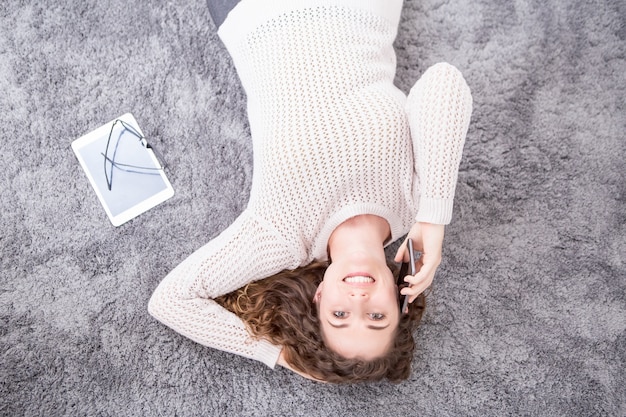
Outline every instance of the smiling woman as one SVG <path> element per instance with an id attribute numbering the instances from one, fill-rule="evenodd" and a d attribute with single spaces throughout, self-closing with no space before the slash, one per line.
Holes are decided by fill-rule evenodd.
<path id="1" fill-rule="evenodd" d="M 184 261 L 161 282 L 150 301 L 148 310 L 160 321 L 199 343 L 261 361 L 271 367 L 279 364 L 310 378 L 333 382 L 351 382 L 387 378 L 395 382 L 408 377 L 414 344 L 411 331 L 424 306 L 420 294 L 429 286 L 440 263 L 445 224 L 450 223 L 457 174 L 472 107 L 471 93 L 460 72 L 450 64 L 438 63 L 426 71 L 407 96 L 395 86 L 395 55 L 393 47 L 402 8 L 402 0 L 241 0 L 229 13 L 217 31 L 232 57 L 246 94 L 254 156 L 253 180 L 247 208 L 231 226 Z M 400 314 L 397 284 L 385 258 L 385 247 L 408 234 L 422 254 L 417 273 L 403 277 L 408 286 L 400 291 L 412 303 L 408 315 Z M 394 261 L 407 260 L 403 243 Z"/>
<path id="2" fill-rule="evenodd" d="M 369 360 L 357 357 L 347 358 L 329 347 L 324 336 L 319 330 L 322 326 L 319 309 L 312 307 L 314 297 L 323 279 L 328 265 L 324 262 L 315 262 L 305 267 L 285 271 L 263 280 L 250 283 L 244 287 L 215 299 L 217 303 L 234 313 L 245 323 L 249 333 L 259 340 L 266 340 L 283 347 L 281 355 L 289 368 L 309 378 L 332 383 L 351 383 L 364 381 L 386 379 L 392 382 L 399 382 L 408 378 L 410 374 L 411 362 L 416 344 L 412 336 L 419 323 L 426 305 L 424 296 L 420 295 L 412 304 L 408 314 L 399 318 L 391 344 L 385 355 Z M 389 264 L 390 270 L 396 272 L 395 265 Z"/>
<path id="3" fill-rule="evenodd" d="M 384 251 L 384 244 L 390 235 L 389 225 L 383 218 L 371 215 L 360 215 L 347 220 L 334 230 L 328 242 L 329 253 L 332 260 L 324 275 L 324 279 L 317 289 L 315 299 L 320 317 L 321 330 L 325 343 L 334 351 L 347 358 L 359 358 L 370 360 L 384 356 L 391 348 L 399 320 L 398 293 L 395 280 L 387 264 Z"/>

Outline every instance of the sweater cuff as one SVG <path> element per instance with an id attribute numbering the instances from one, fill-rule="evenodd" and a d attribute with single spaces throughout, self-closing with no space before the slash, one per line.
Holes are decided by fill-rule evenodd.
<path id="1" fill-rule="evenodd" d="M 276 346 L 265 340 L 260 340 L 256 350 L 257 359 L 269 367 L 274 369 L 279 357 L 280 353 L 282 349 L 282 346 Z"/>
<path id="2" fill-rule="evenodd" d="M 415 220 L 418 222 L 446 225 L 451 222 L 453 207 L 453 198 L 447 199 L 437 199 L 421 197 L 419 203 L 419 208 Z"/>

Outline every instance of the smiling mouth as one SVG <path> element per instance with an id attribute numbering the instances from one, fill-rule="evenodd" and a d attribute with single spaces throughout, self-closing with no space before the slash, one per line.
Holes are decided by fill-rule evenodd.
<path id="1" fill-rule="evenodd" d="M 354 276 L 349 276 L 344 278 L 343 281 L 344 282 L 348 284 L 371 284 L 375 282 L 375 280 L 373 277 L 364 275 L 356 275 Z"/>

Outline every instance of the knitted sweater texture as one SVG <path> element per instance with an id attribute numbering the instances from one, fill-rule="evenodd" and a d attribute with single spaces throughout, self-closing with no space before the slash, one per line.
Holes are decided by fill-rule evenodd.
<path id="1" fill-rule="evenodd" d="M 402 0 L 242 0 L 230 13 L 218 32 L 232 57 L 247 96 L 254 157 L 253 181 L 248 206 L 232 225 L 180 264 L 159 285 L 149 303 L 149 312 L 160 321 L 201 344 L 255 359 L 274 367 L 282 347 L 251 337 L 240 319 L 215 303 L 213 298 L 286 269 L 293 269 L 316 260 L 325 260 L 328 239 L 337 226 L 355 215 L 372 214 L 386 219 L 391 229 L 391 242 L 404 235 L 416 221 L 444 224 L 450 223 L 457 174 L 472 107 L 471 93 L 459 71 L 447 64 L 437 64 L 426 71 L 407 96 L 394 86 L 396 60 L 393 46 L 402 7 Z"/>

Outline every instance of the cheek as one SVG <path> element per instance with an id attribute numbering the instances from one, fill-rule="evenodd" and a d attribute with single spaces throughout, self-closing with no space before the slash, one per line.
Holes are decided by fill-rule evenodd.
<path id="1" fill-rule="evenodd" d="M 322 316 L 326 316 L 330 315 L 334 311 L 338 309 L 346 309 L 346 303 L 345 299 L 339 292 L 334 290 L 332 286 L 328 284 L 324 285 L 317 302 L 317 307 L 318 313 Z"/>
<path id="2" fill-rule="evenodd" d="M 398 288 L 395 284 L 393 285 L 385 288 L 385 290 L 379 293 L 381 301 L 383 301 L 386 303 L 397 302 L 399 298 Z"/>
<path id="3" fill-rule="evenodd" d="M 323 280 L 326 281 L 332 280 L 336 278 L 339 274 L 339 266 L 335 263 L 331 263 L 327 268 L 324 274 L 324 276 Z"/>
<path id="4" fill-rule="evenodd" d="M 337 304 L 337 297 L 335 293 L 326 285 L 324 292 L 323 290 L 319 295 L 317 304 L 318 306 L 318 311 L 325 312 L 331 308 L 332 306 Z"/>

